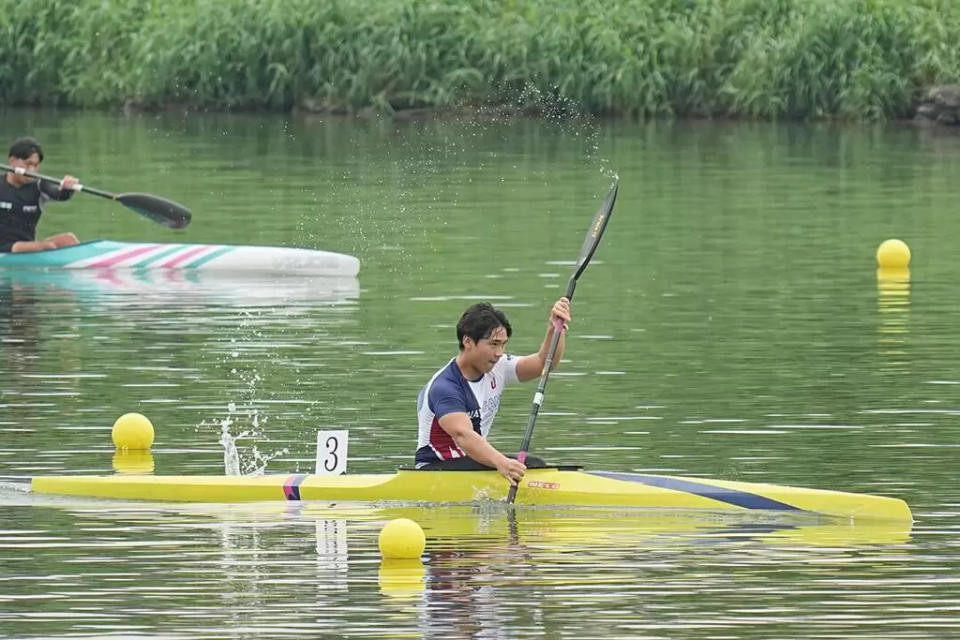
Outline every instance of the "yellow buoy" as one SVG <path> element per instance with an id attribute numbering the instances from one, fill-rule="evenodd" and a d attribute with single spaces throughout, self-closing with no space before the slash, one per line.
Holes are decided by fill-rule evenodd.
<path id="1" fill-rule="evenodd" d="M 426 540 L 425 535 L 419 524 L 412 520 L 405 518 L 398 518 L 388 522 L 379 533 L 378 544 L 381 553 L 384 558 L 419 558 L 424 551 Z"/>
<path id="2" fill-rule="evenodd" d="M 904 269 L 909 266 L 911 255 L 910 249 L 906 243 L 898 239 L 888 239 L 878 247 L 876 255 L 879 267 L 885 269 Z"/>
<path id="3" fill-rule="evenodd" d="M 145 450 L 150 448 L 154 440 L 154 427 L 148 418 L 138 413 L 127 413 L 117 419 L 112 428 L 112 440 L 118 450 Z"/>

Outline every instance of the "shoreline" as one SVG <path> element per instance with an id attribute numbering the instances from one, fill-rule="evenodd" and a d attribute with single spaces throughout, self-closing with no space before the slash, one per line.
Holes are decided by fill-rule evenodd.
<path id="1" fill-rule="evenodd" d="M 882 125 L 960 133 L 960 127 L 942 123 L 916 116 L 868 120 L 836 117 L 804 118 L 770 118 L 730 115 L 698 115 L 638 117 L 634 115 L 610 114 L 570 113 L 562 117 L 536 112 L 494 107 L 430 108 L 403 109 L 388 113 L 366 110 L 356 112 L 322 111 L 295 108 L 288 110 L 253 108 L 221 109 L 183 103 L 172 103 L 141 108 L 129 108 L 125 106 L 101 106 L 9 104 L 0 104 L 0 112 L 7 110 L 112 115 L 127 118 L 158 116 L 274 116 L 296 120 L 318 120 L 327 119 L 359 123 L 381 121 L 400 124 L 416 122 L 475 121 L 586 122 L 642 124 L 647 123 L 691 123 L 872 126 Z"/>

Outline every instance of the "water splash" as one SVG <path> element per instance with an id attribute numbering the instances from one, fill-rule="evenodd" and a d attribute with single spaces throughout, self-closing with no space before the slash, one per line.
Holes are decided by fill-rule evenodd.
<path id="1" fill-rule="evenodd" d="M 221 428 L 219 442 L 223 448 L 224 462 L 224 474 L 230 476 L 254 476 L 263 475 L 270 461 L 289 452 L 289 448 L 283 448 L 274 452 L 266 453 L 260 451 L 255 444 L 250 446 L 242 457 L 237 442 L 242 439 L 255 438 L 263 435 L 260 425 L 260 420 L 258 412 L 253 412 L 251 416 L 251 423 L 252 429 L 239 432 L 234 436 L 231 432 L 231 426 L 235 424 L 234 420 L 229 416 L 220 421 Z M 235 403 L 229 403 L 228 408 L 231 413 L 236 411 Z"/>
<path id="2" fill-rule="evenodd" d="M 232 422 L 229 417 L 221 421 L 221 433 L 219 443 L 223 446 L 224 452 L 224 473 L 228 476 L 241 476 L 240 469 L 239 455 L 236 444 L 236 438 L 231 435 L 229 428 Z"/>
<path id="3" fill-rule="evenodd" d="M 271 453 L 262 453 L 254 444 L 250 449 L 251 460 L 247 461 L 243 466 L 243 475 L 258 476 L 264 474 L 267 466 L 270 461 L 289 452 L 287 447 Z"/>

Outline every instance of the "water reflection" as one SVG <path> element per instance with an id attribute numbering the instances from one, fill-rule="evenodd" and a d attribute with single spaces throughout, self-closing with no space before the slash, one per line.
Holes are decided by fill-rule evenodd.
<path id="1" fill-rule="evenodd" d="M 9 558 L 31 558 L 31 567 L 14 561 L 0 591 L 0 632 L 11 632 L 26 623 L 39 625 L 34 633 L 52 633 L 73 609 L 111 602 L 95 619 L 70 621 L 72 636 L 89 637 L 134 625 L 145 615 L 177 613 L 152 630 L 188 637 L 223 637 L 223 624 L 239 631 L 230 637 L 276 637 L 285 628 L 313 634 L 334 634 L 348 626 L 378 637 L 405 635 L 458 638 L 516 636 L 517 625 L 556 625 L 555 638 L 580 628 L 582 637 L 623 637 L 624 626 L 645 624 L 644 611 L 667 624 L 698 617 L 703 622 L 712 618 L 738 639 L 757 621 L 777 617 L 764 612 L 765 603 L 777 603 L 776 590 L 789 587 L 804 604 L 788 617 L 800 621 L 806 609 L 841 596 L 840 576 L 857 583 L 858 598 L 876 598 L 904 561 L 906 532 L 836 523 L 746 520 L 725 516 L 712 519 L 681 514 L 579 509 L 506 509 L 498 504 L 438 507 L 311 503 L 216 505 L 149 505 L 22 495 L 18 499 L 30 512 L 0 506 L 6 524 L 0 536 L 0 550 Z M 409 517 L 421 523 L 429 539 L 423 561 L 381 562 L 375 541 L 381 527 L 395 517 Z M 729 616 L 724 595 L 732 590 L 749 590 L 755 616 Z M 58 577 L 56 590 L 64 599 L 45 598 L 43 608 L 28 597 L 48 593 L 50 586 L 30 579 L 38 570 Z M 592 628 L 574 614 L 576 608 L 600 606 L 609 627 Z M 712 593 L 720 601 L 700 601 L 703 593 Z"/>
<path id="2" fill-rule="evenodd" d="M 299 276 L 277 277 L 237 276 L 178 270 L 152 270 L 76 269 L 72 270 L 2 269 L 0 273 L 0 291 L 17 292 L 20 300 L 31 299 L 31 292 L 69 295 L 87 301 L 97 301 L 114 306 L 128 304 L 134 306 L 193 304 L 199 303 L 222 304 L 248 307 L 346 302 L 359 297 L 359 282 L 357 278 L 332 278 Z"/>
<path id="3" fill-rule="evenodd" d="M 378 575 L 378 584 L 383 595 L 403 600 L 419 599 L 424 594 L 426 587 L 426 567 L 420 559 L 383 559 L 380 564 Z"/>
<path id="4" fill-rule="evenodd" d="M 910 294 L 910 268 L 882 268 L 877 269 L 878 310 L 880 322 L 878 329 L 878 354 L 881 360 L 880 370 L 892 374 L 904 373 L 911 370 L 907 348 L 909 332 Z"/>
<path id="5" fill-rule="evenodd" d="M 319 579 L 318 584 L 322 584 L 332 589 L 346 589 L 349 560 L 347 520 L 337 519 L 318 518 L 316 522 L 315 532 L 316 536 L 317 574 Z"/>
<path id="6" fill-rule="evenodd" d="M 133 450 L 124 449 L 115 451 L 112 460 L 112 464 L 114 471 L 118 474 L 126 474 L 135 475 L 152 474 L 155 466 L 152 453 L 148 450 Z"/>
<path id="7" fill-rule="evenodd" d="M 25 359 L 38 338 L 36 305 L 29 291 L 25 292 L 9 283 L 0 282 L 0 340 L 2 340 L 6 366 L 4 368 L 11 371 L 16 369 L 19 361 Z"/>

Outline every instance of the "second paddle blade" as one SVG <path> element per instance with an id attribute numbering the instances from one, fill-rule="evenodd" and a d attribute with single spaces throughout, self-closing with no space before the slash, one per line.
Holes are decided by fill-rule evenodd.
<path id="1" fill-rule="evenodd" d="M 117 196 L 117 200 L 123 205 L 156 222 L 165 226 L 176 229 L 184 228 L 190 223 L 192 216 L 188 209 L 177 203 L 169 200 L 148 194 L 140 193 L 130 193 Z"/>

